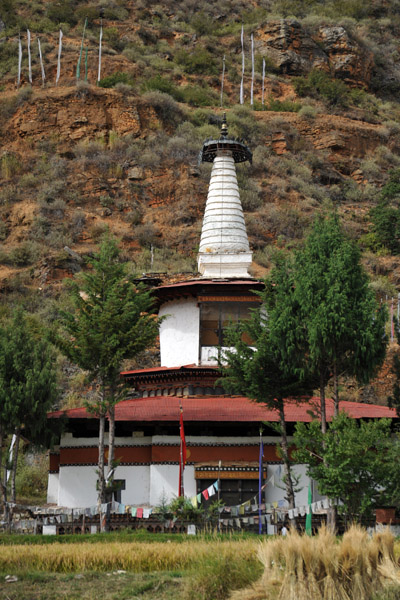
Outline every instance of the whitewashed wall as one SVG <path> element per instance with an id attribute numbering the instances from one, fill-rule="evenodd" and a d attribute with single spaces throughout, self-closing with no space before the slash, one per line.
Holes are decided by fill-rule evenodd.
<path id="1" fill-rule="evenodd" d="M 115 479 L 120 479 L 125 480 L 125 490 L 121 490 L 121 502 L 128 505 L 141 506 L 149 504 L 150 486 L 150 466 L 143 465 L 145 466 L 119 466 L 116 470 L 115 475 Z"/>
<path id="2" fill-rule="evenodd" d="M 192 364 L 198 364 L 199 356 L 199 307 L 194 299 L 185 300 L 182 299 L 169 302 L 160 307 L 159 316 L 166 316 L 160 328 L 160 338 L 161 366 L 170 367 Z"/>
<path id="3" fill-rule="evenodd" d="M 284 472 L 283 465 L 268 465 L 267 470 L 267 486 L 265 490 L 265 499 L 268 504 L 276 501 L 283 500 L 286 494 L 285 491 L 285 485 L 283 479 Z M 299 506 L 308 504 L 308 490 L 310 479 L 306 473 L 307 465 L 302 464 L 293 466 L 293 473 L 295 476 L 299 476 L 298 490 L 295 494 L 295 498 L 296 506 Z M 320 500 L 324 497 L 319 494 L 315 485 L 313 487 L 313 502 Z M 271 480 L 272 475 L 274 475 L 273 479 Z"/>
<path id="4" fill-rule="evenodd" d="M 58 505 L 71 508 L 96 506 L 97 502 L 97 494 L 96 487 L 97 475 L 95 466 L 61 466 L 59 474 L 59 484 Z"/>
<path id="5" fill-rule="evenodd" d="M 159 504 L 164 495 L 167 502 L 178 496 L 179 478 L 179 465 L 151 465 L 150 470 L 151 474 L 150 497 L 150 505 L 155 506 Z M 194 467 L 187 465 L 184 471 L 184 488 L 185 496 L 190 497 L 196 495 L 196 483 L 194 475 Z"/>
<path id="6" fill-rule="evenodd" d="M 48 478 L 47 498 L 47 502 L 50 503 L 58 504 L 59 484 L 59 473 L 49 473 Z"/>
<path id="7" fill-rule="evenodd" d="M 117 468 L 114 478 L 125 480 L 126 489 L 121 491 L 121 500 L 124 504 L 156 506 L 164 493 L 168 502 L 178 495 L 179 466 L 175 465 L 123 466 Z M 96 466 L 61 466 L 59 474 L 50 473 L 48 481 L 48 502 L 72 508 L 94 506 L 97 502 L 96 480 L 97 482 Z M 270 503 L 284 499 L 285 494 L 283 479 L 283 466 L 275 465 L 267 465 L 267 484 L 265 500 Z M 235 444 L 239 442 L 245 445 L 259 443 L 259 436 L 239 438 L 235 437 L 198 436 L 187 436 L 186 440 L 189 447 L 191 443 L 211 444 L 216 443 Z M 132 437 L 116 438 L 116 445 L 163 443 L 179 444 L 181 439 L 177 436 Z M 294 465 L 294 472 L 300 476 L 299 489 L 296 495 L 296 505 L 308 504 L 308 489 L 309 479 L 306 475 L 306 465 Z M 196 485 L 194 467 L 189 465 L 185 467 L 184 478 L 185 495 L 190 498 L 196 494 Z M 76 446 L 93 445 L 93 438 L 73 438 L 67 433 L 61 440 L 61 446 Z M 264 444 L 276 442 L 276 438 L 263 436 Z M 315 494 L 313 500 L 321 499 L 320 495 Z"/>

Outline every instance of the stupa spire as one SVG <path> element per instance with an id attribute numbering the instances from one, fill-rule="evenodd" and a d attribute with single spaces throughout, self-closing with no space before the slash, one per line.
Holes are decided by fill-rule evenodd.
<path id="1" fill-rule="evenodd" d="M 225 113 L 224 115 L 221 130 L 220 138 L 205 141 L 199 158 L 200 162 L 213 162 L 207 200 L 204 216 L 198 258 L 198 270 L 203 277 L 220 278 L 249 278 L 248 269 L 252 260 L 252 254 L 250 250 L 240 198 L 235 166 L 237 162 L 252 161 L 252 155 L 249 149 L 241 140 L 228 137 L 228 130 Z"/>

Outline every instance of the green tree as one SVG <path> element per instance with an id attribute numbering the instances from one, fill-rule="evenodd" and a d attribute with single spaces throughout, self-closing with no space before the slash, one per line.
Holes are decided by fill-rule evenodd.
<path id="1" fill-rule="evenodd" d="M 338 378 L 342 374 L 355 376 L 360 382 L 367 382 L 375 373 L 384 360 L 387 342 L 385 334 L 386 310 L 377 303 L 373 290 L 369 288 L 369 281 L 360 261 L 360 252 L 358 246 L 346 237 L 335 214 L 327 218 L 318 217 L 310 234 L 306 240 L 304 249 L 297 253 L 296 264 L 295 297 L 301 309 L 301 319 L 304 329 L 304 335 L 307 340 L 309 367 L 318 376 L 321 407 L 321 432 L 326 433 L 325 389 L 332 376 L 334 385 L 335 415 L 339 412 Z"/>
<path id="2" fill-rule="evenodd" d="M 265 291 L 261 294 L 262 304 L 260 308 L 254 311 L 250 320 L 241 322 L 229 330 L 226 345 L 233 349 L 224 351 L 223 358 L 227 365 L 222 368 L 223 377 L 221 381 L 225 389 L 234 393 L 241 393 L 277 412 L 279 419 L 277 430 L 280 435 L 280 452 L 284 465 L 284 481 L 287 500 L 290 508 L 295 508 L 295 483 L 292 475 L 286 424 L 284 400 L 290 398 L 301 402 L 312 393 L 315 383 L 307 374 L 305 361 L 303 328 L 300 317 L 301 309 L 295 298 L 294 273 L 290 263 L 281 256 L 277 259 L 277 264 L 266 283 Z M 251 346 L 247 343 L 250 338 Z"/>
<path id="3" fill-rule="evenodd" d="M 70 294 L 75 310 L 71 312 L 61 312 L 60 317 L 61 330 L 54 334 L 54 340 L 63 353 L 72 361 L 88 373 L 88 379 L 97 385 L 98 397 L 94 404 L 87 406 L 99 418 L 98 495 L 98 503 L 104 503 L 112 486 L 115 467 L 114 454 L 115 420 L 115 406 L 124 396 L 126 389 L 120 374 L 123 359 L 135 358 L 154 341 L 158 333 L 159 321 L 153 313 L 153 300 L 150 293 L 141 286 L 135 286 L 127 274 L 126 265 L 120 262 L 120 254 L 115 240 L 107 234 L 101 244 L 98 252 L 91 261 L 92 269 L 70 283 Z M 109 423 L 108 463 L 106 476 L 105 474 L 104 453 L 105 425 L 107 416 Z"/>
<path id="4" fill-rule="evenodd" d="M 390 201 L 386 199 L 381 199 L 377 205 L 369 211 L 372 222 L 372 232 L 378 244 L 389 250 L 393 254 L 399 254 L 400 250 L 400 212 L 398 207 L 391 206 Z"/>
<path id="5" fill-rule="evenodd" d="M 297 423 L 294 440 L 297 449 L 294 455 L 297 461 L 308 464 L 308 474 L 317 482 L 319 493 L 340 501 L 338 509 L 348 521 L 359 520 L 365 516 L 371 516 L 373 510 L 376 506 L 390 504 L 399 504 L 400 496 L 400 464 L 398 460 L 400 445 L 399 437 L 392 438 L 390 418 L 368 422 L 364 421 L 357 422 L 342 411 L 334 417 L 326 433 L 322 434 L 318 420 L 309 424 Z"/>
<path id="6" fill-rule="evenodd" d="M 15 434 L 12 465 L 8 465 L 11 469 L 12 474 L 11 485 L 11 501 L 15 502 L 16 497 L 15 478 L 21 430 L 27 438 L 36 443 L 43 441 L 46 435 L 47 421 L 47 413 L 53 406 L 57 396 L 57 375 L 54 352 L 43 334 L 37 333 L 31 325 L 28 318 L 21 309 L 17 309 L 9 322 L 5 322 L 0 328 L 0 465 L 4 466 L 1 455 L 5 437 Z M 7 500 L 7 480 L 0 477 L 0 484 L 4 505 Z"/>

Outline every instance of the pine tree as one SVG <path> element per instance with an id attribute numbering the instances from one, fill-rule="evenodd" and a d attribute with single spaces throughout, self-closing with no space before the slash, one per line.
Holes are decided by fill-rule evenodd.
<path id="1" fill-rule="evenodd" d="M 99 419 L 98 494 L 98 504 L 106 502 L 108 493 L 112 488 L 115 467 L 114 454 L 115 420 L 115 406 L 124 396 L 126 389 L 120 374 L 123 360 L 127 358 L 134 358 L 153 343 L 158 333 L 159 321 L 153 313 L 153 300 L 150 293 L 141 286 L 135 286 L 126 271 L 126 265 L 120 262 L 119 250 L 114 239 L 107 235 L 102 241 L 99 251 L 91 261 L 92 269 L 70 283 L 71 298 L 75 308 L 74 312 L 61 312 L 60 321 L 62 332 L 54 335 L 55 342 L 64 354 L 75 364 L 87 371 L 89 380 L 98 386 L 98 399 L 88 407 Z M 106 476 L 104 461 L 104 445 L 106 417 L 109 422 L 108 462 Z"/>
<path id="2" fill-rule="evenodd" d="M 21 431 L 34 443 L 43 442 L 46 435 L 47 423 L 47 413 L 53 406 L 58 393 L 56 380 L 57 375 L 54 352 L 42 333 L 37 334 L 30 327 L 29 318 L 18 308 L 10 322 L 3 324 L 0 328 L 0 465 L 2 465 L 2 448 L 7 436 L 15 434 L 16 438 L 13 451 L 13 459 L 11 467 L 12 476 L 11 495 L 11 501 L 16 502 L 15 475 L 18 455 L 19 441 Z M 0 477 L 0 484 L 3 501 L 6 507 L 7 495 L 7 482 Z"/>
<path id="3" fill-rule="evenodd" d="M 295 488 L 291 467 L 285 415 L 285 399 L 303 401 L 312 394 L 315 383 L 309 376 L 306 370 L 303 333 L 300 318 L 300 308 L 296 300 L 294 290 L 294 274 L 290 264 L 279 256 L 276 266 L 266 284 L 265 291 L 261 294 L 262 304 L 260 308 L 254 311 L 251 319 L 240 323 L 229 330 L 227 344 L 234 349 L 224 351 L 223 358 L 226 363 L 222 370 L 223 376 L 221 382 L 225 389 L 234 393 L 241 393 L 277 412 L 279 417 L 277 428 L 281 438 L 280 451 L 284 465 L 284 481 L 289 508 L 295 508 Z M 250 346 L 243 340 L 251 338 Z"/>
<path id="4" fill-rule="evenodd" d="M 328 218 L 320 217 L 316 220 L 313 229 L 307 238 L 304 249 L 296 254 L 296 279 L 295 283 L 296 297 L 301 309 L 301 318 L 305 331 L 310 366 L 319 379 L 319 388 L 321 403 L 321 431 L 326 432 L 325 387 L 333 376 L 334 383 L 335 415 L 339 413 L 338 377 L 342 374 L 355 376 L 359 382 L 367 383 L 384 361 L 387 342 L 385 334 L 385 324 L 387 317 L 385 308 L 380 308 L 369 285 L 368 278 L 361 264 L 359 248 L 344 233 L 335 214 Z"/>

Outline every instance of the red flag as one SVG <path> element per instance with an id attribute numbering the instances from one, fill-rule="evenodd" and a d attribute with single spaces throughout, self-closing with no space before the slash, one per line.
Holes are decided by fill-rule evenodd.
<path id="1" fill-rule="evenodd" d="M 184 431 L 183 416 L 183 412 L 181 407 L 180 418 L 180 430 L 181 446 L 182 466 L 184 468 L 186 464 L 186 444 Z"/>
<path id="2" fill-rule="evenodd" d="M 180 407 L 180 453 L 179 484 L 179 497 L 184 495 L 184 489 L 183 474 L 186 463 L 186 444 L 184 431 L 183 418 L 183 414 L 182 407 Z"/>

